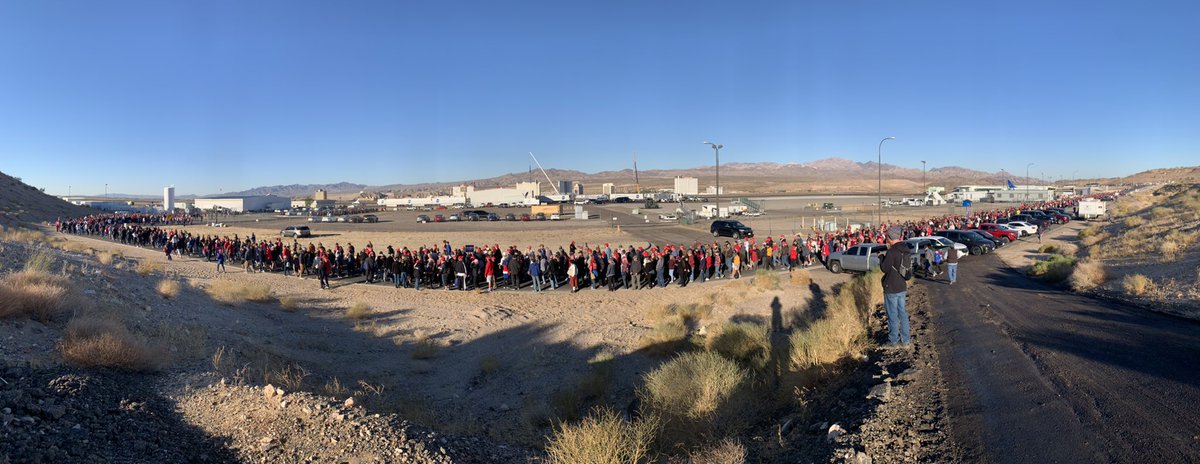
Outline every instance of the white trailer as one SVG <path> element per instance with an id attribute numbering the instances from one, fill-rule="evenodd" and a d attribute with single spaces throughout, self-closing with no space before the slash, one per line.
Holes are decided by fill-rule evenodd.
<path id="1" fill-rule="evenodd" d="M 1098 199 L 1092 198 L 1088 198 L 1080 201 L 1075 207 L 1076 217 L 1082 219 L 1093 219 L 1105 216 L 1106 214 L 1106 203 Z"/>

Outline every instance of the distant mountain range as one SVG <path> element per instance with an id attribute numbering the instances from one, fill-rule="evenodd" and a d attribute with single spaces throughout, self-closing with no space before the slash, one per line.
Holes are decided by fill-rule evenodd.
<path id="1" fill-rule="evenodd" d="M 728 192 L 763 193 L 780 191 L 769 184 L 784 184 L 791 188 L 806 186 L 816 188 L 843 183 L 851 187 L 838 189 L 837 193 L 874 192 L 874 178 L 882 171 L 886 190 L 920 192 L 922 185 L 952 187 L 967 184 L 990 184 L 1003 185 L 1008 179 L 1017 184 L 1043 184 L 1041 179 L 1018 176 L 1004 171 L 988 172 L 956 166 L 933 167 L 923 173 L 921 169 L 832 157 L 803 163 L 754 162 L 721 164 L 721 179 Z M 554 181 L 566 180 L 583 182 L 589 193 L 598 192 L 601 183 L 614 183 L 619 189 L 632 187 L 635 183 L 634 171 L 630 169 L 585 173 L 578 170 L 547 169 L 544 176 L 540 170 L 509 173 L 489 178 L 412 184 L 369 185 L 346 182 L 331 184 L 301 184 L 266 186 L 235 192 L 228 192 L 223 195 L 275 195 L 300 198 L 311 197 L 320 188 L 332 195 L 356 194 L 363 191 L 390 192 L 401 195 L 416 195 L 447 192 L 455 185 L 473 185 L 478 188 L 510 187 L 517 182 L 532 180 L 545 183 L 546 174 Z M 701 189 L 713 184 L 714 166 L 699 166 L 690 168 L 641 170 L 636 175 L 642 189 L 670 188 L 675 176 L 700 178 Z M 1089 182 L 1117 182 L 1162 181 L 1168 179 L 1200 181 L 1200 167 L 1150 170 L 1122 178 L 1088 179 Z M 544 185 L 543 191 L 553 192 L 555 188 Z"/>

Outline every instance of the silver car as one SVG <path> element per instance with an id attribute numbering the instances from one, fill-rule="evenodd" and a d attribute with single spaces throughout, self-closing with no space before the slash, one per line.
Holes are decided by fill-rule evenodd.
<path id="1" fill-rule="evenodd" d="M 868 272 L 879 268 L 882 254 L 886 252 L 888 245 L 873 243 L 852 246 L 846 250 L 831 253 L 827 260 L 827 268 L 834 273 L 839 273 L 844 270 L 860 272 Z"/>

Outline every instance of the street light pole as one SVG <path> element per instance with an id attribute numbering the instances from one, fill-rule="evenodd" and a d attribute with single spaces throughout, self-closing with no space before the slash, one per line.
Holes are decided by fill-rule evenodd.
<path id="1" fill-rule="evenodd" d="M 923 178 L 922 176 L 923 184 L 923 193 L 927 193 L 925 194 L 928 195 L 928 191 L 926 179 L 926 161 L 922 159 L 923 171 Z"/>
<path id="2" fill-rule="evenodd" d="M 877 176 L 878 174 L 877 207 L 878 214 L 876 227 L 879 227 L 882 223 L 882 175 L 881 150 L 883 142 L 890 140 L 894 140 L 895 136 L 890 136 L 882 139 L 879 143 L 877 151 Z"/>
<path id="3" fill-rule="evenodd" d="M 1036 163 L 1031 162 L 1027 164 L 1026 170 L 1025 189 L 1026 193 L 1025 198 L 1025 202 L 1028 203 L 1029 199 L 1029 168 Z"/>
<path id="4" fill-rule="evenodd" d="M 723 148 L 723 144 L 718 144 L 705 141 L 702 143 L 709 145 L 714 149 L 715 159 L 715 174 L 716 182 L 715 201 L 715 211 L 717 216 L 720 217 L 720 211 L 719 204 L 721 191 L 719 181 L 719 150 Z"/>

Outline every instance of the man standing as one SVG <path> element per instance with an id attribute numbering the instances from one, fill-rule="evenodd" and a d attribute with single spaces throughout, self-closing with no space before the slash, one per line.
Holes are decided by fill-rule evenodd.
<path id="1" fill-rule="evenodd" d="M 887 241 L 889 248 L 880 266 L 883 273 L 882 284 L 884 292 L 884 304 L 888 320 L 889 340 L 889 348 L 907 347 L 910 343 L 910 335 L 909 320 L 906 308 L 906 295 L 907 285 L 906 280 L 912 276 L 911 258 L 906 244 L 902 243 L 903 235 L 903 229 L 897 225 L 887 229 Z"/>
<path id="2" fill-rule="evenodd" d="M 946 259 L 943 261 L 946 262 L 948 279 L 951 285 L 957 281 L 958 252 L 952 246 L 946 249 Z"/>

